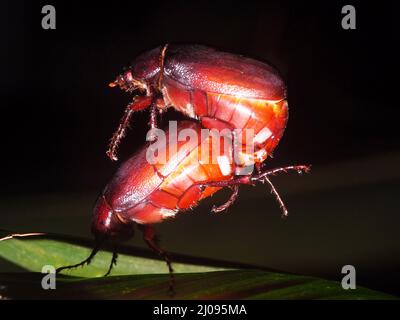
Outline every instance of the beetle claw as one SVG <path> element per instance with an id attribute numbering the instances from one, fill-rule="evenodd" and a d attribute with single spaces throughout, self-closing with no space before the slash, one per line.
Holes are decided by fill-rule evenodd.
<path id="1" fill-rule="evenodd" d="M 109 150 L 106 152 L 106 155 L 113 161 L 117 161 L 118 159 L 118 158 L 115 154 L 115 153 Z"/>
<path id="2" fill-rule="evenodd" d="M 118 84 L 117 85 L 116 81 L 112 82 L 111 82 L 107 85 L 112 88 L 113 88 L 117 86 Z"/>

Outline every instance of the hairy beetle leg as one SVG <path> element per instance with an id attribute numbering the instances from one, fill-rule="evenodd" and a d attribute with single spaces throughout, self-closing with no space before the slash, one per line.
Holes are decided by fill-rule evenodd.
<path id="1" fill-rule="evenodd" d="M 288 211 L 280 195 L 273 184 L 272 183 L 267 177 L 264 177 L 265 181 L 270 185 L 271 189 L 271 194 L 272 192 L 275 196 L 276 200 L 277 200 L 282 211 L 282 215 L 283 217 L 287 217 L 288 215 Z"/>
<path id="2" fill-rule="evenodd" d="M 64 270 L 76 268 L 80 266 L 84 266 L 85 264 L 89 265 L 94 257 L 98 252 L 99 251 L 99 247 L 97 246 L 95 246 L 92 251 L 88 258 L 87 258 L 81 262 L 74 265 L 72 265 L 60 267 L 56 269 L 56 273 L 59 273 Z"/>
<path id="3" fill-rule="evenodd" d="M 293 166 L 289 166 L 263 171 L 262 167 L 259 173 L 250 177 L 251 181 L 254 182 L 263 180 L 266 177 L 277 174 L 278 173 L 292 171 L 296 171 L 300 174 L 304 172 L 304 173 L 308 173 L 310 171 L 311 167 L 310 165 L 291 165 Z"/>
<path id="4" fill-rule="evenodd" d="M 250 176 L 244 176 L 236 177 L 230 180 L 219 181 L 199 183 L 202 187 L 230 187 L 239 186 L 244 184 L 249 185 L 253 185 L 257 182 L 267 182 L 271 187 L 271 191 L 275 196 L 283 212 L 283 216 L 287 217 L 288 211 L 284 203 L 276 189 L 272 183 L 267 177 L 278 173 L 285 172 L 292 170 L 296 171 L 299 173 L 305 172 L 309 172 L 311 166 L 303 165 L 296 165 L 294 166 L 289 166 L 285 167 L 277 168 L 270 170 L 263 171 L 263 169 L 259 167 L 259 171 L 257 174 Z M 223 205 L 216 208 L 223 208 L 217 212 L 220 212 L 228 208 L 234 202 L 237 197 L 234 192 L 230 199 Z M 215 207 L 212 208 L 214 212 Z"/>
<path id="5" fill-rule="evenodd" d="M 149 225 L 138 225 L 139 229 L 143 232 L 143 239 L 152 250 L 164 259 L 168 267 L 170 278 L 168 291 L 170 295 L 174 295 L 175 293 L 174 286 L 175 288 L 175 279 L 171 262 L 170 258 L 168 254 L 168 253 L 161 249 L 156 240 L 155 232 L 153 227 Z"/>
<path id="6" fill-rule="evenodd" d="M 251 177 L 251 181 L 254 182 L 260 181 L 262 182 L 266 182 L 270 185 L 271 189 L 271 191 L 275 196 L 283 213 L 283 217 L 287 217 L 288 215 L 288 211 L 281 197 L 273 184 L 268 177 L 268 176 L 277 174 L 278 173 L 285 172 L 285 173 L 290 170 L 292 170 L 296 171 L 300 174 L 304 172 L 306 173 L 310 171 L 310 166 L 304 165 L 297 165 L 293 166 L 290 166 L 269 170 L 262 172 L 262 168 L 259 168 L 259 171 L 257 175 Z"/>
<path id="7" fill-rule="evenodd" d="M 219 206 L 216 206 L 214 205 L 211 210 L 214 213 L 219 213 L 226 210 L 227 209 L 235 202 L 238 196 L 239 190 L 239 185 L 234 185 L 230 187 L 232 191 L 232 193 L 230 197 L 227 202 Z"/>
<path id="8" fill-rule="evenodd" d="M 111 263 L 110 263 L 108 271 L 104 274 L 104 276 L 108 276 L 111 273 L 113 266 L 117 264 L 118 255 L 115 248 L 114 247 L 114 251 L 113 251 Z"/>
<path id="9" fill-rule="evenodd" d="M 110 142 L 109 147 L 106 153 L 109 158 L 114 161 L 118 160 L 116 153 L 118 146 L 120 142 L 125 135 L 126 130 L 129 126 L 129 122 L 131 117 L 134 112 L 142 110 L 150 106 L 153 98 L 145 96 L 143 97 L 136 97 L 126 108 L 123 116 L 120 121 L 118 128 L 112 137 Z"/>
<path id="10" fill-rule="evenodd" d="M 76 268 L 80 266 L 89 265 L 96 254 L 98 253 L 99 249 L 99 245 L 97 244 L 93 249 L 91 253 L 88 258 L 87 258 L 81 262 L 74 265 L 72 265 L 60 267 L 56 269 L 56 273 L 59 273 L 64 270 Z M 112 258 L 112 259 L 107 272 L 104 275 L 104 277 L 107 276 L 111 273 L 113 266 L 117 264 L 117 260 L 118 256 L 115 246 L 113 251 Z"/>
<path id="11" fill-rule="evenodd" d="M 156 140 L 156 136 L 154 132 L 152 131 L 157 128 L 158 128 L 158 122 L 157 117 L 159 112 L 156 104 L 154 103 L 153 102 L 150 108 L 150 119 L 149 123 L 150 127 L 150 131 L 148 135 L 148 141 L 154 142 Z"/>

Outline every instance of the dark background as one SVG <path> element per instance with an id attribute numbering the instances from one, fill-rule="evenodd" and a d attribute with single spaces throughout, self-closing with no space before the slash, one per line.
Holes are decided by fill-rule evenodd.
<path id="1" fill-rule="evenodd" d="M 400 161 L 398 124 L 400 115 L 397 94 L 395 40 L 394 20 L 396 12 L 390 2 L 309 2 L 297 4 L 283 1 L 243 2 L 170 1 L 76 2 L 4 1 L 1 5 L 1 75 L 0 79 L 1 113 L 1 169 L 0 227 L 17 231 L 45 231 L 88 236 L 91 205 L 118 165 L 109 161 L 105 154 L 107 144 L 130 97 L 119 90 L 108 88 L 107 84 L 139 53 L 167 42 L 199 43 L 269 61 L 281 71 L 288 84 L 290 117 L 286 132 L 270 163 L 270 167 L 295 163 L 312 163 L 314 171 L 306 177 L 291 175 L 274 179 L 290 210 L 290 218 L 282 221 L 279 209 L 265 187 L 244 188 L 238 202 L 224 215 L 209 215 L 210 204 L 224 200 L 224 193 L 207 201 L 192 213 L 164 223 L 158 227 L 165 248 L 176 252 L 250 263 L 288 271 L 341 279 L 340 268 L 346 264 L 356 265 L 359 284 L 400 294 L 400 243 L 398 233 L 399 221 Z M 125 159 L 144 143 L 149 113 L 143 112 L 135 115 L 131 129 L 120 150 L 120 159 Z M 54 4 L 57 14 L 57 30 L 41 29 L 41 7 L 46 4 Z M 357 30 L 341 29 L 341 7 L 346 4 L 354 4 L 357 14 Z M 182 118 L 171 110 L 164 120 Z M 135 244 L 142 245 L 140 239 L 135 239 Z M 4 263 L 4 269 L 13 267 Z"/>

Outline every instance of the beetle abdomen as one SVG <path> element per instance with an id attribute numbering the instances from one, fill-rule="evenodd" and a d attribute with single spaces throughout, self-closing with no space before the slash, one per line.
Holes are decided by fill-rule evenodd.
<path id="1" fill-rule="evenodd" d="M 196 206 L 199 200 L 205 197 L 205 195 L 210 196 L 221 188 L 207 188 L 202 190 L 199 183 L 204 183 L 212 181 L 218 181 L 230 179 L 233 173 L 233 168 L 232 163 L 222 163 L 216 158 L 223 157 L 230 158 L 230 155 L 220 154 L 215 148 L 202 159 L 200 155 L 202 144 L 199 144 L 198 148 L 192 151 L 182 162 L 177 169 L 168 176 L 159 187 L 159 192 L 164 193 L 165 198 L 161 197 L 152 197 L 158 199 L 164 199 L 160 202 L 156 201 L 161 205 L 165 205 L 165 201 L 168 195 L 169 204 L 173 204 L 177 210 L 187 209 Z M 203 143 L 207 143 L 212 148 L 211 136 Z M 215 156 L 214 162 L 210 157 Z M 228 152 L 232 152 L 229 148 Z"/>
<path id="2" fill-rule="evenodd" d="M 159 218 L 158 222 L 174 216 L 179 212 L 197 206 L 199 201 L 221 189 L 214 187 L 201 188 L 201 183 L 231 179 L 234 172 L 234 167 L 231 162 L 231 149 L 224 150 L 224 146 L 223 137 L 211 135 L 203 139 L 200 131 L 201 127 L 198 123 L 193 123 L 191 128 L 196 130 L 198 139 L 197 146 L 190 151 L 179 165 L 167 176 L 156 190 L 150 194 L 146 200 L 147 204 L 144 208 L 153 218 L 156 212 Z M 144 216 L 143 209 L 134 216 L 137 220 L 139 216 L 148 220 L 148 214 Z M 162 174 L 164 166 L 157 168 L 158 174 Z M 174 154 L 170 154 L 169 159 L 174 158 Z M 182 150 L 178 147 L 177 154 Z M 208 148 L 208 152 L 201 152 Z M 219 139 L 218 143 L 214 140 Z M 168 167 L 168 160 L 166 165 Z"/>
<path id="3" fill-rule="evenodd" d="M 224 94 L 220 94 L 198 90 L 192 90 L 186 87 L 174 80 L 166 77 L 164 83 L 163 91 L 165 102 L 189 117 L 200 120 L 204 128 L 221 130 L 228 129 L 252 130 L 254 136 L 255 152 L 264 148 L 264 156 L 257 155 L 256 162 L 261 162 L 265 160 L 266 156 L 272 152 L 282 136 L 285 128 L 288 116 L 288 109 L 286 100 L 274 101 L 263 99 L 255 99 L 239 96 Z M 241 138 L 241 143 L 244 147 L 248 141 L 245 141 L 244 133 Z"/>
<path id="4" fill-rule="evenodd" d="M 196 206 L 200 200 L 211 195 L 221 188 L 213 187 L 201 188 L 201 184 L 213 181 L 219 181 L 231 179 L 234 173 L 234 166 L 231 159 L 231 150 L 229 146 L 225 151 L 224 137 L 211 135 L 207 137 L 201 136 L 201 125 L 196 122 L 183 121 L 179 124 L 178 133 L 186 128 L 195 130 L 197 134 L 196 140 L 184 143 L 178 141 L 175 153 L 166 152 L 166 162 L 153 164 L 150 171 L 148 164 L 141 163 L 147 160 L 143 157 L 136 156 L 132 162 L 138 168 L 146 168 L 146 174 L 153 174 L 155 181 L 161 181 L 154 189 L 148 189 L 147 195 L 139 201 L 131 194 L 126 194 L 126 199 L 131 199 L 131 207 L 124 209 L 113 207 L 114 211 L 124 220 L 129 220 L 143 224 L 160 222 L 165 219 L 173 217 L 180 211 Z M 119 181 L 125 181 L 124 175 L 142 175 L 135 172 L 132 165 L 132 171 L 124 170 L 117 175 Z M 169 144 L 159 155 L 161 160 L 164 151 L 169 150 Z M 142 187 L 138 186 L 138 190 Z"/>

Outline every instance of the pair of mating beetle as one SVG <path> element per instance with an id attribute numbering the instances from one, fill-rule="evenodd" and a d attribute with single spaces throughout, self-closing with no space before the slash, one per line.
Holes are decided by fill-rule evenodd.
<path id="1" fill-rule="evenodd" d="M 282 137 L 288 118 L 288 108 L 285 85 L 277 71 L 268 64 L 238 55 L 218 51 L 208 47 L 196 45 L 166 45 L 146 52 L 139 56 L 127 70 L 111 83 L 111 87 L 119 86 L 123 90 L 134 95 L 132 101 L 127 107 L 117 130 L 113 135 L 107 154 L 113 160 L 117 160 L 116 150 L 127 129 L 132 113 L 150 107 L 150 129 L 156 129 L 158 114 L 170 106 L 186 115 L 190 120 L 180 122 L 177 129 L 178 133 L 189 128 L 200 135 L 201 128 L 222 130 L 227 129 L 240 150 L 239 154 L 241 161 L 233 163 L 229 150 L 217 157 L 218 161 L 202 161 L 198 156 L 204 146 L 214 145 L 214 140 L 223 138 L 210 135 L 188 145 L 178 141 L 171 142 L 168 137 L 171 133 L 166 132 L 168 143 L 157 152 L 165 155 L 163 163 L 150 163 L 146 156 L 150 144 L 142 148 L 122 164 L 99 198 L 95 206 L 92 223 L 92 232 L 96 239 L 96 245 L 89 257 L 79 264 L 59 268 L 57 272 L 89 263 L 104 242 L 115 243 L 132 238 L 135 224 L 143 232 L 145 241 L 154 251 L 165 259 L 171 275 L 170 289 L 173 289 L 173 272 L 168 255 L 160 248 L 155 240 L 153 225 L 186 210 L 192 209 L 201 200 L 224 188 L 230 188 L 233 192 L 226 203 L 212 208 L 212 212 L 220 212 L 227 209 L 237 198 L 240 185 L 253 185 L 257 182 L 268 182 L 286 217 L 288 211 L 268 177 L 286 170 L 308 171 L 310 167 L 302 165 L 267 170 L 262 166 Z M 246 128 L 254 131 L 252 151 L 248 151 L 244 135 Z M 243 175 L 239 175 L 240 170 L 252 164 L 254 169 Z M 107 275 L 109 274 L 117 257 L 115 249 Z M 172 142 L 175 151 L 170 153 Z"/>

